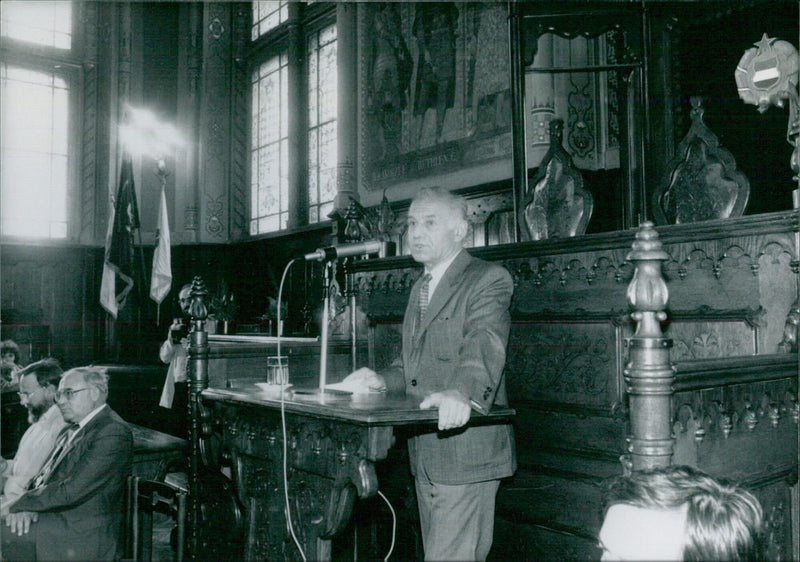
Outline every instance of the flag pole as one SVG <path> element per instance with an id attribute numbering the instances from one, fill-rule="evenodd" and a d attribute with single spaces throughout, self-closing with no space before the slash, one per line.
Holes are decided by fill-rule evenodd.
<path id="1" fill-rule="evenodd" d="M 143 286 L 145 282 L 145 263 L 143 255 L 143 246 L 141 236 L 141 226 L 140 224 L 137 230 L 140 262 L 140 281 L 136 283 L 138 287 L 137 294 L 137 340 L 139 343 L 139 355 L 138 359 L 142 359 L 141 355 L 142 347 L 142 309 L 145 301 L 143 289 Z"/>

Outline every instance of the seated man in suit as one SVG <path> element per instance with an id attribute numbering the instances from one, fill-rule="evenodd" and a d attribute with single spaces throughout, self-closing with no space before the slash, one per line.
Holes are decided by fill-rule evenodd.
<path id="1" fill-rule="evenodd" d="M 58 406 L 64 418 L 70 425 L 60 434 L 52 453 L 31 483 L 31 489 L 2 512 L 7 524 L 2 527 L 2 553 L 5 560 L 112 560 L 119 557 L 118 546 L 122 529 L 126 478 L 132 472 L 133 440 L 130 428 L 106 403 L 108 392 L 108 377 L 102 369 L 94 367 L 82 367 L 69 370 L 62 377 L 56 397 Z"/>
<path id="2" fill-rule="evenodd" d="M 56 359 L 48 358 L 33 363 L 19 371 L 19 390 L 20 404 L 28 410 L 28 420 L 31 424 L 21 438 L 14 459 L 0 461 L 1 470 L 0 475 L 4 481 L 0 507 L 13 503 L 26 491 L 30 482 L 40 470 L 53 448 L 57 437 L 66 424 L 56 403 L 55 396 L 63 370 Z"/>
<path id="3" fill-rule="evenodd" d="M 412 288 L 403 323 L 402 336 L 402 364 L 377 373 L 362 367 L 343 381 L 358 386 L 404 392 L 421 400 L 420 409 L 438 408 L 438 430 L 413 436 L 408 443 L 411 468 L 414 477 L 426 560 L 482 560 L 487 557 L 493 540 L 495 498 L 501 479 L 512 475 L 516 467 L 513 434 L 510 423 L 468 426 L 472 410 L 486 414 L 494 404 L 508 405 L 503 375 L 510 324 L 510 304 L 513 291 L 513 281 L 507 269 L 472 257 L 462 247 L 468 233 L 467 208 L 464 200 L 441 188 L 422 188 L 414 198 L 409 209 L 407 241 L 414 259 L 424 265 L 425 273 Z"/>
<path id="4" fill-rule="evenodd" d="M 635 472 L 628 476 L 620 476 L 607 482 L 604 497 L 604 521 L 599 535 L 600 545 L 603 551 L 601 560 L 679 560 L 752 561 L 761 560 L 763 514 L 759 502 L 751 493 L 732 483 L 715 479 L 702 472 L 687 466 L 671 466 Z"/>

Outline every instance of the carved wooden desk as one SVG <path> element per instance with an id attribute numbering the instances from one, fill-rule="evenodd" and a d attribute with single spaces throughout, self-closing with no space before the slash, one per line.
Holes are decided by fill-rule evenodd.
<path id="1" fill-rule="evenodd" d="M 243 559 L 299 559 L 300 555 L 290 536 L 285 515 L 284 476 L 284 434 L 286 438 L 286 476 L 292 528 L 308 560 L 330 559 L 331 540 L 348 522 L 356 497 L 365 498 L 375 495 L 378 485 L 374 463 L 385 458 L 394 441 L 393 428 L 397 426 L 422 425 L 430 432 L 438 417 L 437 410 L 419 410 L 419 399 L 377 394 L 320 400 L 315 397 L 296 399 L 288 394 L 283 404 L 285 431 L 281 421 L 281 400 L 262 393 L 230 389 L 206 389 L 201 396 L 221 425 L 223 446 L 231 455 L 233 477 L 236 494 L 244 509 L 246 532 Z M 515 413 L 511 408 L 498 408 L 485 417 L 474 413 L 469 424 L 502 423 Z"/>

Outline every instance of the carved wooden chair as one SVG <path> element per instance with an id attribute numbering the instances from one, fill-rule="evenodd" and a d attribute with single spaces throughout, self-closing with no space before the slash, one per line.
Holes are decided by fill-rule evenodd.
<path id="1" fill-rule="evenodd" d="M 136 476 L 129 476 L 128 481 L 127 539 L 126 557 L 132 560 L 153 561 L 153 550 L 154 514 L 160 513 L 170 518 L 173 524 L 170 534 L 170 542 L 174 560 L 183 561 L 185 538 L 187 492 L 164 482 L 144 479 Z"/>
<path id="2" fill-rule="evenodd" d="M 735 159 L 729 151 L 720 145 L 717 137 L 703 122 L 704 111 L 701 97 L 692 97 L 690 101 L 692 123 L 689 131 L 679 145 L 676 155 L 669 166 L 667 175 L 653 194 L 652 204 L 655 223 L 661 224 L 675 224 L 736 217 L 743 215 L 749 196 L 749 181 L 743 173 L 737 170 Z"/>

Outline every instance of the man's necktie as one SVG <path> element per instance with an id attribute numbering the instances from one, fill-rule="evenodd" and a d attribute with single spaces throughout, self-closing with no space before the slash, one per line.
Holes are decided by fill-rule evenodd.
<path id="1" fill-rule="evenodd" d="M 47 480 L 64 455 L 71 437 L 79 427 L 78 424 L 71 424 L 63 428 L 57 437 L 55 445 L 53 450 L 46 460 L 38 474 L 34 477 L 29 486 L 29 489 L 33 489 L 43 485 Z"/>
<path id="2" fill-rule="evenodd" d="M 427 311 L 429 297 L 429 287 L 431 279 L 431 275 L 428 273 L 426 273 L 423 278 L 422 283 L 420 287 L 419 300 L 419 313 L 420 323 L 424 318 Z"/>

